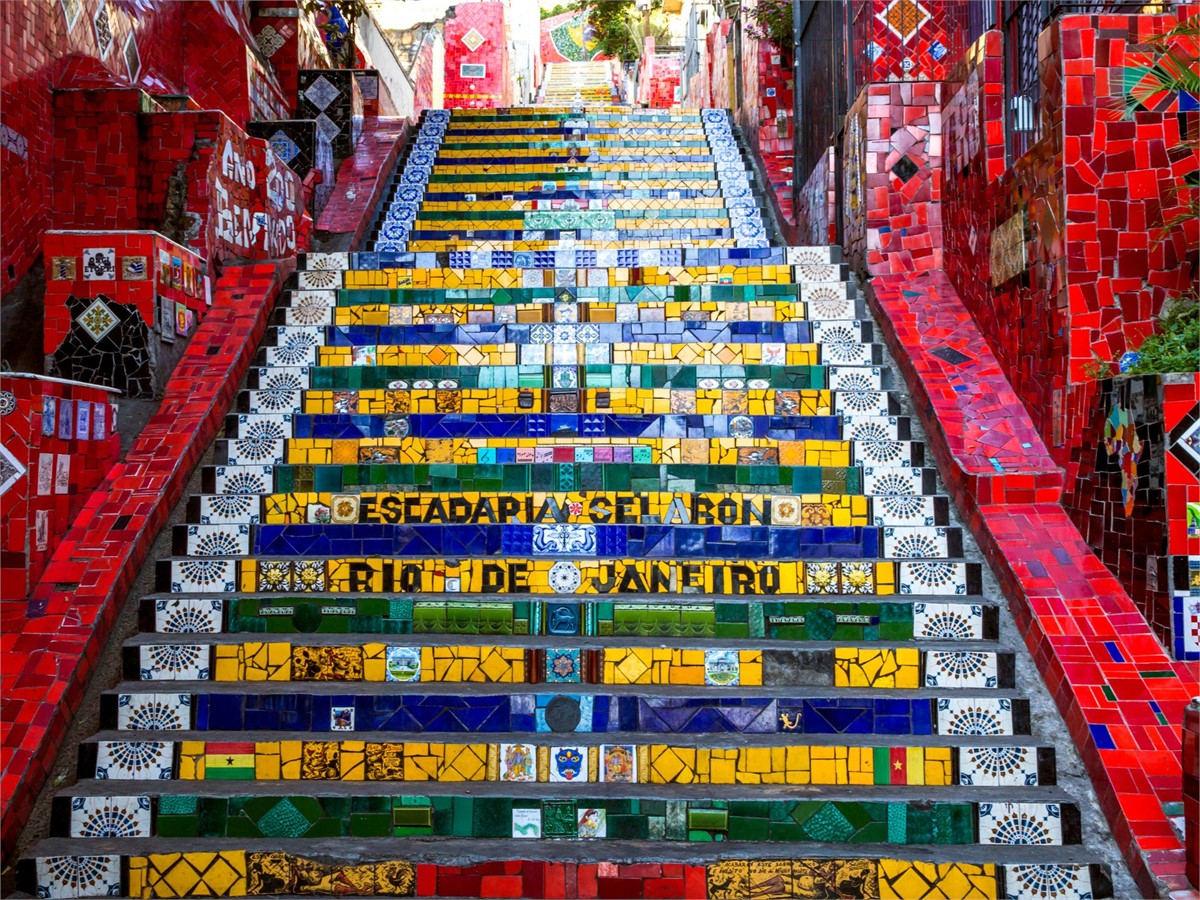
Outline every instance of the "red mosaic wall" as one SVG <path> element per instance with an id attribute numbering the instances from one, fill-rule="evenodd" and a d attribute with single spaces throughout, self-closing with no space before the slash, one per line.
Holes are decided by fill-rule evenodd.
<path id="1" fill-rule="evenodd" d="M 942 80 L 964 51 L 963 36 L 966 30 L 967 3 L 942 0 L 865 0 L 852 4 L 851 52 L 859 82 L 882 82 L 902 80 Z"/>
<path id="2" fill-rule="evenodd" d="M 1094 395 L 1087 371 L 1095 356 L 1114 361 L 1149 332 L 1164 300 L 1186 288 L 1196 277 L 1197 228 L 1183 229 L 1169 241 L 1157 240 L 1161 223 L 1180 207 L 1173 185 L 1200 165 L 1198 157 L 1180 146 L 1180 117 L 1173 97 L 1125 122 L 1113 108 L 1122 89 L 1125 65 L 1134 58 L 1128 47 L 1171 27 L 1173 16 L 1068 16 L 1046 31 L 1041 42 L 1044 138 L 1007 172 L 1002 164 L 1003 82 L 999 33 L 983 38 L 947 85 L 945 140 L 951 161 L 947 176 L 947 270 L 989 337 L 1003 365 L 1059 461 L 1073 475 L 1079 464 L 1074 453 Z M 1001 242 L 992 235 L 1004 225 Z"/>
<path id="3" fill-rule="evenodd" d="M 1126 39 L 1157 27 L 1152 17 L 1067 17 L 1040 45 L 1047 138 L 1007 171 L 1002 152 L 1003 94 L 999 36 L 986 35 L 947 81 L 910 81 L 920 75 L 920 59 L 906 69 L 901 80 L 868 85 L 851 108 L 846 127 L 846 250 L 858 267 L 873 275 L 868 292 L 881 329 L 915 398 L 939 467 L 998 576 L 1022 634 L 1087 765 L 1102 807 L 1139 885 L 1154 892 L 1161 877 L 1173 891 L 1184 887 L 1184 848 L 1162 811 L 1180 799 L 1179 720 L 1183 705 L 1197 690 L 1195 665 L 1173 663 L 1164 651 L 1161 615 L 1152 629 L 1144 617 L 1138 587 L 1115 578 L 1093 551 L 1059 499 L 1082 462 L 1067 447 L 1082 426 L 1097 389 L 1090 381 L 1058 401 L 1048 385 L 1073 377 L 1073 346 L 1093 347 L 1099 339 L 1108 359 L 1124 348 L 1125 335 L 1143 321 L 1141 301 L 1118 299 L 1126 248 L 1152 297 L 1167 281 L 1144 239 L 1155 199 L 1137 196 L 1151 182 L 1166 189 L 1166 172 L 1144 177 L 1167 143 L 1171 113 L 1135 123 L 1112 122 L 1096 114 Z M 1172 399 L 1120 434 L 1131 441 L 1139 425 L 1166 435 L 1156 469 L 1123 455 L 1144 488 L 1170 494 L 1188 423 L 1200 418 L 1194 383 L 1172 385 Z M 1109 439 L 1096 485 L 1119 503 L 1122 448 Z M 1152 589 L 1169 589 L 1181 558 L 1156 588 L 1162 566 L 1143 566 L 1143 584 Z M 1169 541 L 1186 520 L 1159 522 Z M 1135 523 L 1119 533 L 1149 535 Z M 1092 298 L 1111 288 L 1115 292 L 1089 308 Z"/>
<path id="4" fill-rule="evenodd" d="M 0 602 L 0 656 L 17 663 L 0 668 L 0 696 L 4 697 L 1 792 L 3 850 L 9 853 L 53 764 L 71 716 L 80 704 L 87 679 L 106 642 L 117 613 L 167 516 L 182 494 L 194 468 L 219 429 L 262 336 L 280 288 L 294 268 L 294 259 L 276 263 L 226 268 L 214 290 L 214 304 L 187 347 L 168 384 L 161 405 L 120 462 L 112 467 L 87 500 L 87 514 L 75 519 L 48 564 L 29 602 Z"/>
<path id="5" fill-rule="evenodd" d="M 298 73 L 300 69 L 325 68 L 331 65 L 328 52 L 320 33 L 311 18 L 299 15 L 298 7 L 272 0 L 252 0 L 250 28 L 254 36 L 256 46 L 272 67 L 277 84 L 285 98 L 295 98 L 298 88 Z M 288 105 L 289 115 L 294 104 L 293 100 Z"/>
<path id="6" fill-rule="evenodd" d="M 496 2 L 476 2 L 455 5 L 453 18 L 446 18 L 444 31 L 445 61 L 444 108 L 496 108 L 511 105 L 511 86 L 508 68 L 507 39 L 504 3 Z M 483 75 L 474 76 L 472 66 L 483 66 Z"/>
<path id="7" fill-rule="evenodd" d="M 1187 556 L 1200 557 L 1200 527 L 1189 527 L 1187 503 L 1200 504 L 1200 444 L 1184 437 L 1191 423 L 1200 418 L 1200 375 L 1126 376 L 1098 382 L 1086 417 L 1081 417 L 1079 444 L 1074 456 L 1078 472 L 1063 502 L 1083 537 L 1134 598 L 1159 639 L 1179 658 L 1200 658 L 1200 648 L 1188 634 L 1195 617 L 1185 616 L 1183 600 L 1188 591 Z"/>
<path id="8" fill-rule="evenodd" d="M 8 291 L 38 257 L 42 232 L 51 226 L 70 227 L 74 224 L 52 219 L 47 201 L 56 185 L 54 162 L 63 146 L 53 128 L 63 120 L 56 116 L 51 88 L 90 88 L 134 85 L 154 95 L 189 95 L 202 107 L 223 110 L 241 122 L 254 110 L 283 114 L 288 107 L 272 73 L 255 62 L 247 49 L 253 40 L 238 3 L 222 0 L 177 3 L 170 0 L 146 0 L 136 3 L 103 3 L 98 0 L 62 0 L 44 3 L 14 2 L 0 4 L 0 46 L 5 62 L 0 94 L 0 193 L 6 198 L 1 212 L 4 243 L 0 256 L 0 290 Z M 121 180 L 125 148 L 115 140 L 107 147 L 115 154 L 101 169 L 106 177 Z M 98 227 L 130 227 L 129 220 Z"/>
<path id="9" fill-rule="evenodd" d="M 153 232 L 76 232 L 52 231 L 45 234 L 44 253 L 47 264 L 44 324 L 44 352 L 49 355 L 57 350 L 72 327 L 72 319 L 67 307 L 67 297 L 93 297 L 101 293 L 115 304 L 135 307 L 148 328 L 169 327 L 179 336 L 190 335 L 196 323 L 203 318 L 211 301 L 211 288 L 206 287 L 207 267 L 203 258 Z M 111 251 L 112 269 L 92 265 L 92 259 L 98 251 Z M 161 312 L 166 302 L 172 306 L 169 321 Z M 185 321 L 191 321 L 191 329 L 183 325 Z M 107 252 L 100 259 L 109 259 Z"/>
<path id="10" fill-rule="evenodd" d="M 97 386 L 34 376 L 23 377 L 0 375 L 0 441 L 5 459 L 0 467 L 0 494 L 5 512 L 0 527 L 0 600 L 24 600 L 93 488 L 100 483 L 120 454 L 120 440 L 116 430 L 116 395 Z"/>
<path id="11" fill-rule="evenodd" d="M 656 50 L 653 36 L 647 36 L 642 56 L 638 88 L 638 102 L 650 108 L 669 109 L 677 104 L 678 89 L 680 85 L 680 55 L 676 52 L 659 54 Z"/>

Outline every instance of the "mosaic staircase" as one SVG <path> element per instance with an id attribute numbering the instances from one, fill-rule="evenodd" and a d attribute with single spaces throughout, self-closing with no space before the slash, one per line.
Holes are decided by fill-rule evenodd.
<path id="1" fill-rule="evenodd" d="M 540 100 L 549 107 L 583 106 L 607 106 L 615 100 L 612 70 L 608 61 L 590 61 L 574 63 L 547 63 L 545 71 L 545 80 Z"/>
<path id="2" fill-rule="evenodd" d="M 945 897 L 1081 898 L 1109 896 L 1109 873 L 1081 849 L 1080 810 L 1056 783 L 1055 755 L 1015 687 L 1015 659 L 997 642 L 1002 610 L 989 595 L 905 417 L 861 301 L 836 249 L 771 246 L 725 114 L 543 108 L 425 114 L 367 251 L 308 255 L 204 476 L 124 653 L 124 680 L 102 697 L 101 731 L 81 746 L 79 780 L 56 799 L 53 832 L 24 863 L 25 886 L 42 897 L 381 894 L 459 897 Z"/>

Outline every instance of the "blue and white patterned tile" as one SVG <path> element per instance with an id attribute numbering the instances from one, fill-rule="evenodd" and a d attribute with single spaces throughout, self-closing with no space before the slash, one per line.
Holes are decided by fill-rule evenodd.
<path id="1" fill-rule="evenodd" d="M 998 661 L 996 652 L 958 650 L 954 651 L 926 651 L 925 656 L 925 686 L 947 688 L 980 688 L 993 689 L 998 686 Z"/>
<path id="2" fill-rule="evenodd" d="M 242 466 L 263 465 L 269 467 L 285 463 L 286 438 L 271 439 L 265 435 L 274 429 L 262 428 L 243 438 L 227 439 L 226 444 L 226 462 L 232 466 Z"/>
<path id="3" fill-rule="evenodd" d="M 1041 845 L 1059 846 L 1063 844 L 1062 822 L 1060 805 L 1055 803 L 980 803 L 978 807 L 979 842 L 983 844 L 1032 846 Z"/>
<path id="4" fill-rule="evenodd" d="M 938 698 L 937 703 L 937 721 L 938 735 L 1010 736 L 1014 733 L 1012 707 L 1012 702 L 1006 698 Z"/>
<path id="5" fill-rule="evenodd" d="M 983 638 L 984 626 L 983 609 L 981 605 L 958 603 L 934 603 L 920 602 L 913 604 L 913 633 L 915 639 L 936 640 L 979 640 Z"/>
<path id="6" fill-rule="evenodd" d="M 198 508 L 198 523 L 204 525 L 235 524 L 255 525 L 260 523 L 260 497 L 256 495 L 242 494 L 206 494 L 197 496 Z"/>
<path id="7" fill-rule="evenodd" d="M 958 749 L 959 783 L 965 785 L 1005 787 L 1016 786 L 1033 786 L 1039 784 L 1037 753 L 1035 746 L 1007 746 L 963 747 Z"/>
<path id="8" fill-rule="evenodd" d="M 71 797 L 70 836 L 76 838 L 152 838 L 150 797 L 144 796 L 96 796 L 96 797 Z"/>
<path id="9" fill-rule="evenodd" d="M 122 895 L 121 856 L 110 855 L 106 856 L 76 856 L 38 857 L 35 864 L 37 897 L 47 900 L 59 900 L 63 898 L 84 898 Z"/>
<path id="10" fill-rule="evenodd" d="M 867 442 L 881 441 L 894 441 L 899 440 L 900 427 L 899 418 L 891 415 L 877 416 L 850 414 L 842 416 L 841 427 L 843 440 Z"/>
<path id="11" fill-rule="evenodd" d="M 888 526 L 883 529 L 883 555 L 888 558 L 901 559 L 946 559 L 949 554 L 947 531 L 944 527 L 906 526 Z"/>
<path id="12" fill-rule="evenodd" d="M 188 730 L 191 726 L 191 698 L 190 694 L 166 693 L 118 694 L 117 730 L 125 731 L 144 730 L 158 731 L 165 730 Z"/>
<path id="13" fill-rule="evenodd" d="M 220 633 L 223 629 L 223 601 L 197 598 L 168 598 L 155 600 L 155 632 L 160 633 Z"/>
<path id="14" fill-rule="evenodd" d="M 186 556 L 204 557 L 245 556 L 250 553 L 250 526 L 245 524 L 191 524 L 186 527 Z"/>
<path id="15" fill-rule="evenodd" d="M 315 366 L 317 359 L 317 348 L 300 339 L 284 344 L 264 348 L 264 357 L 267 366 L 285 366 L 308 367 Z"/>
<path id="16" fill-rule="evenodd" d="M 857 417 L 884 418 L 889 416 L 889 404 L 890 396 L 887 392 L 879 391 L 837 391 L 834 396 L 834 413 L 846 417 Z"/>
<path id="17" fill-rule="evenodd" d="M 874 497 L 892 495 L 922 495 L 924 484 L 924 470 L 916 467 L 902 466 L 880 466 L 866 465 L 863 470 L 863 493 Z"/>
<path id="18" fill-rule="evenodd" d="M 97 758 L 95 776 L 98 780 L 170 780 L 174 775 L 174 744 L 170 742 L 129 740 L 131 741 L 102 741 L 97 743 Z"/>
<path id="19" fill-rule="evenodd" d="M 245 391 L 247 410 L 250 414 L 264 415 L 277 414 L 295 415 L 303 412 L 303 390 L 288 390 L 277 388 L 269 388 L 265 390 L 249 390 Z"/>
<path id="20" fill-rule="evenodd" d="M 144 645 L 139 648 L 139 666 L 141 681 L 198 680 L 208 680 L 210 676 L 210 645 L 178 644 L 159 644 L 157 645 Z"/>
<path id="21" fill-rule="evenodd" d="M 903 494 L 885 494 L 872 497 L 872 523 L 877 526 L 900 525 L 932 525 L 936 520 L 936 500 L 935 496 Z"/>
<path id="22" fill-rule="evenodd" d="M 867 425 L 858 428 L 858 435 L 851 445 L 855 464 L 865 467 L 874 467 L 878 466 L 897 467 L 913 460 L 913 446 L 911 442 L 892 439 L 887 437 L 887 425 L 881 425 L 877 428 Z"/>
<path id="23" fill-rule="evenodd" d="M 828 372 L 829 389 L 840 392 L 865 391 L 879 391 L 883 389 L 883 374 L 881 368 L 873 366 L 829 366 Z"/>
<path id="24" fill-rule="evenodd" d="M 1093 893 L 1090 867 L 1086 865 L 1047 863 L 1035 864 L 1006 864 L 1001 867 L 1004 881 L 1005 900 L 1093 900 Z"/>
<path id="25" fill-rule="evenodd" d="M 967 564 L 958 562 L 934 561 L 902 561 L 898 563 L 900 594 L 949 595 L 965 595 L 967 591 Z"/>
<path id="26" fill-rule="evenodd" d="M 235 560 L 221 559 L 174 559 L 169 561 L 171 593 L 232 593 L 236 590 L 237 564 Z"/>
<path id="27" fill-rule="evenodd" d="M 274 479 L 273 474 L 274 470 L 272 464 L 244 464 L 222 465 L 214 467 L 214 492 L 218 494 L 267 494 L 273 491 Z"/>

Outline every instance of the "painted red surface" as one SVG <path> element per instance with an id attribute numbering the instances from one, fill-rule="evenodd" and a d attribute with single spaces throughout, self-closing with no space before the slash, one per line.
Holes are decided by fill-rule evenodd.
<path id="1" fill-rule="evenodd" d="M 253 111 L 270 112 L 272 117 L 285 116 L 291 109 L 274 77 L 249 51 L 254 39 L 242 16 L 240 4 L 222 0 L 181 3 L 157 0 L 135 4 L 103 3 L 98 0 L 72 0 L 66 3 L 0 3 L 0 29 L 5 66 L 0 91 L 0 121 L 5 132 L 0 151 L 0 191 L 6 199 L 2 211 L 5 240 L 0 255 L 0 290 L 9 290 L 39 256 L 41 234 L 50 227 L 76 227 L 75 223 L 54 218 L 58 206 L 91 203 L 103 212 L 107 203 L 126 203 L 129 147 L 120 140 L 137 94 L 121 100 L 121 120 L 106 123 L 106 156 L 97 169 L 98 182 L 62 183 L 54 166 L 67 141 L 55 128 L 66 122 L 67 104 L 55 104 L 51 90 L 134 86 L 152 95 L 188 95 L 198 107 L 224 111 L 237 121 L 245 121 Z M 82 137 L 88 118 L 113 111 L 106 105 L 96 110 L 80 109 L 84 119 L 69 133 Z M 77 157 L 90 153 L 100 140 L 94 133 L 78 149 Z M 129 228 L 131 221 L 113 222 L 92 227 Z M 81 193 L 75 202 L 61 198 L 64 189 Z"/>
<path id="2" fill-rule="evenodd" d="M 0 441 L 11 463 L 25 471 L 17 478 L 2 485 L 4 514 L 0 527 L 0 599 L 23 601 L 92 489 L 103 479 L 119 455 L 120 440 L 116 430 L 115 394 L 101 387 L 41 377 L 0 375 L 0 391 L 6 404 L 0 418 Z"/>
<path id="3" fill-rule="evenodd" d="M 294 267 L 294 260 L 276 263 L 227 268 L 216 287 L 213 305 L 172 375 L 160 407 L 120 463 L 112 467 L 54 553 L 30 601 L 0 601 L 0 654 L 13 663 L 0 670 L 3 733 L 1 793 L 3 797 L 3 847 L 9 851 L 54 761 L 59 744 L 110 631 L 117 612 L 172 507 L 182 495 L 193 468 L 218 431 L 261 338 L 279 290 Z"/>
<path id="4" fill-rule="evenodd" d="M 454 6 L 454 16 L 446 20 L 444 33 L 445 57 L 444 108 L 495 108 L 511 105 L 511 86 L 508 68 L 507 42 L 504 4 L 497 2 L 472 2 Z"/>

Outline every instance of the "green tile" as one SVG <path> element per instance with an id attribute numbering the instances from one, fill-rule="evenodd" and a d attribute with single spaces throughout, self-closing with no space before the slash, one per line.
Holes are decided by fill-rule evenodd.
<path id="1" fill-rule="evenodd" d="M 195 815 L 164 815 L 160 813 L 156 821 L 156 829 L 155 836 L 164 838 L 195 837 L 199 836 L 199 817 Z"/>
<path id="2" fill-rule="evenodd" d="M 349 822 L 349 835 L 357 837 L 382 837 L 389 836 L 391 832 L 391 821 L 388 813 L 358 813 L 351 815 Z"/>
<path id="3" fill-rule="evenodd" d="M 688 809 L 687 814 L 687 826 L 690 830 L 723 831 L 729 830 L 730 822 L 729 811 L 725 809 L 698 808 L 700 809 Z"/>
<path id="4" fill-rule="evenodd" d="M 542 825 L 543 835 L 547 837 L 577 837 L 578 831 L 575 801 L 554 800 L 556 801 L 542 801 Z"/>

